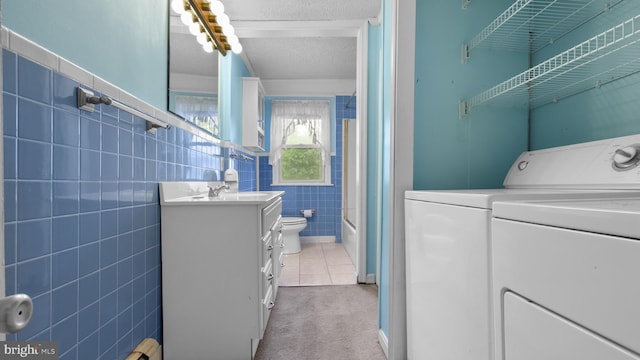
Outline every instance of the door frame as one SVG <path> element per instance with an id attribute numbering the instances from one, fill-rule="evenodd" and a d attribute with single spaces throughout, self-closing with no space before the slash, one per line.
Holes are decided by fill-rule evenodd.
<path id="1" fill-rule="evenodd" d="M 366 234 L 367 224 L 367 186 L 366 182 L 367 166 L 367 124 L 368 70 L 368 26 L 369 22 L 367 19 L 360 27 L 357 38 L 356 109 L 356 174 L 355 172 L 356 181 L 359 191 L 356 192 L 356 243 L 358 244 L 356 264 L 357 279 L 358 283 L 370 283 L 378 280 L 372 279 L 367 273 L 367 238 Z"/>
<path id="2" fill-rule="evenodd" d="M 0 96 L 0 220 L 2 221 L 2 225 L 0 228 L 0 298 L 5 298 L 5 291 L 6 283 L 5 278 L 5 248 L 4 241 L 5 243 L 4 216 L 4 158 L 3 125 L 4 121 L 3 116 L 3 107 L 2 96 Z M 3 91 L 3 80 L 2 75 L 3 71 L 2 56 L 0 56 L 0 95 Z M 4 36 L 0 36 L 0 49 L 4 50 L 6 44 L 4 44 Z M 0 0 L 0 28 L 2 24 L 2 5 Z M 0 333 L 0 341 L 6 341 L 6 335 Z"/>

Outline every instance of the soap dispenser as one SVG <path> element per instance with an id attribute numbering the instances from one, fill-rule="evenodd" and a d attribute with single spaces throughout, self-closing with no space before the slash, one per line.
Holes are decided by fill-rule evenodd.
<path id="1" fill-rule="evenodd" d="M 238 174 L 236 170 L 234 169 L 227 169 L 224 174 L 224 181 L 229 187 L 228 192 L 231 193 L 237 193 L 238 191 Z"/>

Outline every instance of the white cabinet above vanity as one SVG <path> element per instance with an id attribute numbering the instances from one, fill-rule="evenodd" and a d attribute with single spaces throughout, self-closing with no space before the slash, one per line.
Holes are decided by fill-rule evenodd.
<path id="1" fill-rule="evenodd" d="M 220 193 L 219 197 L 208 197 L 208 186 L 215 183 L 199 182 L 160 183 L 163 308 L 163 342 L 164 356 L 166 360 L 213 359 L 252 359 L 266 327 L 271 310 L 274 305 L 281 259 L 280 221 L 282 208 L 281 191 L 261 192 Z"/>
<path id="2" fill-rule="evenodd" d="M 264 115 L 264 89 L 259 78 L 253 77 L 243 77 L 242 120 L 242 146 L 259 151 L 264 151 L 265 146 Z"/>

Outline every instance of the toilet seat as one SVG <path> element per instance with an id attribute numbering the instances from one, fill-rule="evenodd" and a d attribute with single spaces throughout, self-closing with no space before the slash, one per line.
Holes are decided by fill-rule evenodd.
<path id="1" fill-rule="evenodd" d="M 283 217 L 282 220 L 282 224 L 285 225 L 297 225 L 306 224 L 306 218 L 300 217 Z"/>

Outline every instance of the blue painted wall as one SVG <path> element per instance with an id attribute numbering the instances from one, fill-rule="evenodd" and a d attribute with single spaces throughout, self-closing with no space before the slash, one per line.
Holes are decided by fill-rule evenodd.
<path id="1" fill-rule="evenodd" d="M 242 78 L 252 76 L 245 65 L 242 57 L 229 51 L 226 56 L 219 55 L 219 113 L 221 124 L 221 139 L 230 141 L 236 144 L 241 144 L 242 140 L 242 108 L 243 86 Z"/>
<path id="2" fill-rule="evenodd" d="M 2 19 L 3 25 L 64 58 L 106 80 L 141 99 L 161 109 L 167 109 L 168 69 L 168 0 L 121 0 L 99 1 L 71 0 L 43 1 L 39 0 L 2 0 Z"/>

